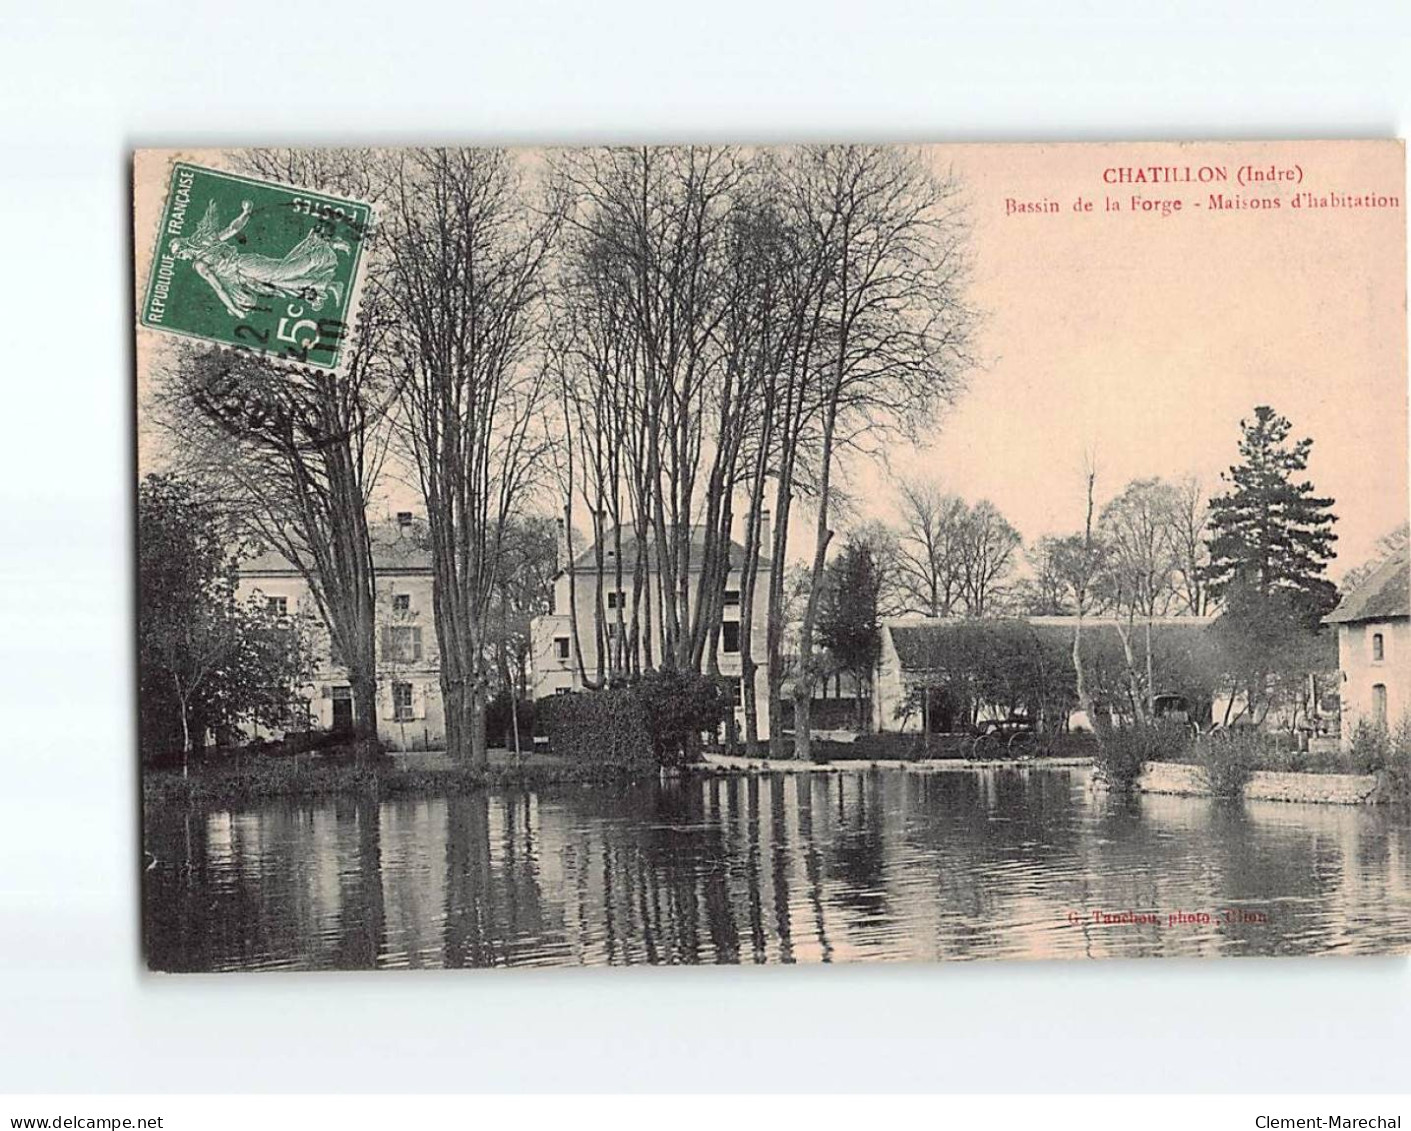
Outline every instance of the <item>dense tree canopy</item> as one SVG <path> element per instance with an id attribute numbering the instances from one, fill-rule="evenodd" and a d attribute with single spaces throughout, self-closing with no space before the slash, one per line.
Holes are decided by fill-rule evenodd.
<path id="1" fill-rule="evenodd" d="M 256 600 L 241 603 L 236 599 L 233 564 L 217 512 L 180 479 L 152 474 L 140 485 L 138 519 L 139 580 L 138 633 L 141 728 L 144 752 L 153 755 L 178 749 L 187 753 L 203 744 L 206 733 L 227 734 L 250 722 L 275 727 L 291 720 L 294 687 L 306 677 L 306 657 L 296 623 Z"/>

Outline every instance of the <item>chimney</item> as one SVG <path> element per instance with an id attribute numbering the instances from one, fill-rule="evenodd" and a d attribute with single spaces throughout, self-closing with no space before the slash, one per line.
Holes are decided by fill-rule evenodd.
<path id="1" fill-rule="evenodd" d="M 555 519 L 556 527 L 555 559 L 556 571 L 562 571 L 567 569 L 569 563 L 568 556 L 566 526 L 565 518 L 561 516 Z"/>
<path id="2" fill-rule="evenodd" d="M 761 509 L 759 523 L 759 555 L 768 561 L 772 554 L 772 538 L 771 511 L 767 507 Z"/>

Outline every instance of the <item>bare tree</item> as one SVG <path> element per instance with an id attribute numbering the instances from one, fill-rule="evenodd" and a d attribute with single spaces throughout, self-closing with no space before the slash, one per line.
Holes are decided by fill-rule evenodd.
<path id="1" fill-rule="evenodd" d="M 812 344 L 816 352 L 808 371 L 817 402 L 817 507 L 808 596 L 800 629 L 799 658 L 793 693 L 796 757 L 810 757 L 810 707 L 814 670 L 814 638 L 826 556 L 831 539 L 830 506 L 832 479 L 839 452 L 877 441 L 890 430 L 905 431 L 930 417 L 960 390 L 970 359 L 967 351 L 973 318 L 961 295 L 966 263 L 954 181 L 937 179 L 915 153 L 887 147 L 819 146 L 801 148 L 792 164 L 791 193 L 810 255 L 826 265 Z"/>
<path id="2" fill-rule="evenodd" d="M 1071 588 L 1064 572 L 1065 546 L 1063 537 L 1043 536 L 1028 550 L 1027 557 L 1031 574 L 1025 589 L 1024 608 L 1029 615 L 1064 615 L 1071 609 L 1067 596 Z"/>
<path id="3" fill-rule="evenodd" d="M 906 611 L 936 617 L 952 615 L 963 598 L 965 590 L 964 541 L 969 508 L 959 496 L 945 493 L 934 482 L 901 481 L 899 488 L 901 504 L 901 524 L 897 538 L 899 579 L 906 599 Z"/>
<path id="4" fill-rule="evenodd" d="M 1199 481 L 1190 475 L 1176 484 L 1172 510 L 1172 535 L 1176 557 L 1175 576 L 1187 612 L 1200 617 L 1208 613 L 1210 601 L 1206 580 L 1209 563 L 1207 532 L 1209 510 L 1208 501 Z"/>
<path id="5" fill-rule="evenodd" d="M 960 527 L 960 542 L 963 590 L 967 614 L 973 617 L 993 615 L 996 606 L 1005 596 L 1004 583 L 1012 572 L 1016 556 L 1022 545 L 1021 536 L 990 501 L 982 500 L 968 510 Z"/>
<path id="6" fill-rule="evenodd" d="M 1067 571 L 1073 590 L 1076 613 L 1071 655 L 1075 673 L 1075 686 L 1077 702 L 1091 726 L 1099 745 L 1103 740 L 1103 729 L 1094 713 L 1082 653 L 1082 632 L 1093 583 L 1099 572 L 1101 551 L 1094 533 L 1094 507 L 1097 470 L 1094 458 L 1090 455 L 1085 458 L 1084 473 L 1086 503 L 1084 526 L 1076 560 L 1070 563 Z"/>
<path id="7" fill-rule="evenodd" d="M 631 516 L 637 553 L 631 615 L 634 666 L 652 653 L 652 616 L 639 620 L 639 610 L 655 605 L 662 660 L 684 670 L 700 670 L 717 633 L 728 558 L 733 499 L 742 436 L 744 361 L 721 348 L 720 330 L 727 308 L 728 248 L 735 191 L 745 173 L 740 154 L 731 149 L 645 147 L 571 152 L 555 157 L 557 175 L 573 198 L 564 289 L 563 401 L 580 450 L 581 483 L 599 502 L 592 512 L 611 519 L 611 530 L 621 531 L 623 512 Z M 648 560 L 655 564 L 656 593 L 645 593 Z M 604 524 L 594 535 L 600 547 L 608 530 Z M 622 570 L 622 554 L 614 553 L 614 571 Z M 622 592 L 620 572 L 613 585 Z"/>
<path id="8" fill-rule="evenodd" d="M 548 382 L 546 365 L 532 350 L 541 333 L 544 263 L 563 217 L 552 198 L 531 202 L 518 160 L 506 151 L 423 149 L 391 153 L 382 168 L 385 236 L 384 294 L 395 319 L 395 353 L 401 369 L 400 433 L 411 454 L 426 504 L 433 572 L 433 592 L 448 753 L 480 765 L 486 761 L 485 706 L 492 661 L 487 646 L 506 530 L 533 481 L 544 442 L 536 427 Z"/>
<path id="9" fill-rule="evenodd" d="M 1139 720 L 1150 721 L 1154 707 L 1154 685 L 1152 629 L 1155 616 L 1167 614 L 1180 599 L 1175 580 L 1180 566 L 1178 531 L 1185 505 L 1178 489 L 1159 479 L 1134 480 L 1103 507 L 1100 521 L 1107 550 L 1105 579 L 1120 615 L 1116 623 L 1126 659 L 1133 710 Z M 1132 623 L 1140 617 L 1145 629 L 1145 681 L 1138 679 L 1138 665 L 1131 640 Z"/>
<path id="10" fill-rule="evenodd" d="M 389 432 L 385 411 L 396 392 L 386 355 L 388 321 L 376 295 L 367 295 L 358 324 L 343 327 L 348 359 L 338 373 L 273 365 L 251 354 L 181 350 L 160 381 L 155 414 L 172 439 L 173 466 L 207 484 L 255 541 L 287 558 L 300 572 L 328 630 L 334 656 L 347 670 L 352 693 L 355 734 L 374 738 L 378 731 L 374 593 L 375 583 L 366 508 L 384 467 Z M 360 199 L 371 195 L 365 154 L 345 150 L 254 150 L 244 153 L 245 169 L 270 179 L 316 185 Z"/>

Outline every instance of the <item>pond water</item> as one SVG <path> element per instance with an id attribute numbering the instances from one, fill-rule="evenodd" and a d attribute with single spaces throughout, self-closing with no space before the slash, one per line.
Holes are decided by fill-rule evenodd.
<path id="1" fill-rule="evenodd" d="M 150 966 L 171 971 L 656 963 L 722 963 L 1405 952 L 1411 949 L 1411 825 L 1404 811 L 1152 796 L 1121 798 L 1091 791 L 1086 770 L 1025 769 L 927 773 L 896 772 L 708 777 L 635 787 L 571 786 L 421 799 L 280 801 L 234 811 L 158 811 L 146 819 L 145 932 Z"/>

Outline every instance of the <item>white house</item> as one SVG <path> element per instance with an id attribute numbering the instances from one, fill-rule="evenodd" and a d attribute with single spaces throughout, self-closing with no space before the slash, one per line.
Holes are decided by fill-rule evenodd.
<path id="1" fill-rule="evenodd" d="M 629 623 L 638 547 L 635 533 L 626 528 L 604 532 L 603 569 L 599 571 L 596 545 L 591 545 L 574 555 L 570 571 L 566 546 L 560 545 L 560 568 L 554 579 L 552 611 L 530 622 L 534 698 L 586 689 L 587 684 L 601 681 L 609 665 L 598 649 L 598 609 L 603 609 L 605 645 L 610 646 L 621 624 Z M 719 673 L 735 679 L 736 722 L 743 728 L 742 694 L 740 688 L 743 649 L 749 647 L 757 666 L 755 682 L 760 738 L 768 737 L 768 689 L 766 628 L 770 565 L 766 557 L 760 560 L 753 601 L 751 641 L 742 640 L 740 570 L 745 558 L 745 548 L 732 540 L 729 549 L 729 571 L 725 583 L 722 621 L 717 650 Z M 652 657 L 659 662 L 662 652 L 662 614 L 660 606 L 660 570 L 655 543 L 649 543 L 645 556 L 644 587 L 652 603 L 644 627 L 650 637 Z M 693 528 L 691 540 L 690 591 L 694 597 L 700 581 L 704 542 L 703 530 Z M 770 527 L 768 512 L 762 512 L 761 545 L 769 545 Z M 576 606 L 576 633 L 572 610 Z"/>
<path id="2" fill-rule="evenodd" d="M 439 657 L 434 624 L 430 554 L 416 537 L 412 513 L 400 512 L 394 523 L 371 532 L 375 588 L 379 736 L 386 746 L 400 750 L 437 749 L 444 746 L 444 721 L 439 682 Z M 314 729 L 335 730 L 352 728 L 352 694 L 346 668 L 334 653 L 329 634 L 302 573 L 279 553 L 267 552 L 241 562 L 236 595 L 242 600 L 258 595 L 276 612 L 305 619 L 310 628 L 315 669 L 312 683 L 299 690 L 308 704 L 309 724 Z"/>
<path id="3" fill-rule="evenodd" d="M 1364 720 L 1391 727 L 1411 711 L 1411 560 L 1404 546 L 1374 570 L 1362 583 L 1346 594 L 1324 622 L 1337 627 L 1339 665 L 1341 676 L 1341 736 L 1344 747 L 1350 744 L 1357 721 Z"/>
<path id="4" fill-rule="evenodd" d="M 926 724 L 922 713 L 931 712 L 930 729 L 935 732 L 962 725 L 954 705 L 926 698 L 923 706 L 915 702 L 912 693 L 957 673 L 949 669 L 947 638 L 969 625 L 1002 623 L 998 620 L 986 622 L 954 617 L 911 616 L 883 619 L 878 664 L 874 675 L 873 726 L 879 732 L 920 733 Z M 1204 646 L 1207 632 L 1216 618 L 1209 616 L 1167 616 L 1153 618 L 1154 640 L 1164 653 L 1174 650 L 1187 656 Z M 1050 655 L 1056 656 L 1066 672 L 1072 670 L 1068 659 L 1076 616 L 1029 616 L 1013 619 L 1026 624 L 1035 644 L 1046 642 Z M 1105 652 L 1111 655 L 1119 652 L 1118 617 L 1089 615 L 1083 619 L 1087 653 Z M 1086 727 L 1090 725 L 1080 711 L 1073 712 L 1069 725 Z M 1142 650 L 1145 620 L 1137 622 L 1135 647 Z M 1157 692 L 1178 690 L 1158 684 Z"/>

